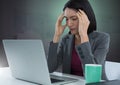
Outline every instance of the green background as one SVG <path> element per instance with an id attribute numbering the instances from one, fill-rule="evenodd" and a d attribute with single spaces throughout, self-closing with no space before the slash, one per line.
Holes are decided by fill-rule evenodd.
<path id="1" fill-rule="evenodd" d="M 67 0 L 0 0 L 0 39 L 2 42 L 2 39 L 10 39 L 29 38 L 42 39 L 44 43 L 45 47 L 46 55 L 48 52 L 48 47 L 49 43 L 52 39 L 54 34 L 55 25 L 57 18 L 62 11 L 64 5 Z M 119 27 L 120 21 L 120 11 L 119 13 L 120 4 L 119 6 L 120 0 L 89 0 L 94 10 L 96 16 L 97 22 L 97 30 L 99 31 L 103 31 L 109 33 L 111 37 L 110 49 L 109 53 L 107 57 L 107 60 L 115 61 L 120 62 L 119 54 L 120 46 L 119 47 L 120 39 L 120 31 Z M 0 43 L 0 65 L 3 66 L 7 66 L 6 59 L 3 48 L 2 43 L 1 41 Z M 68 29 L 66 29 L 64 34 L 68 32 Z"/>

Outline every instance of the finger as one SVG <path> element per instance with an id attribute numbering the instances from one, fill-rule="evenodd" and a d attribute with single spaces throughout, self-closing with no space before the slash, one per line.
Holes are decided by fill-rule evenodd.
<path id="1" fill-rule="evenodd" d="M 81 15 L 83 15 L 85 20 L 88 20 L 88 17 L 85 12 L 79 9 L 79 10 L 81 13 Z"/>
<path id="2" fill-rule="evenodd" d="M 77 12 L 77 13 L 80 17 L 82 15 L 80 11 Z"/>
<path id="3" fill-rule="evenodd" d="M 64 13 L 60 14 L 57 21 L 57 25 L 61 25 L 64 18 L 64 14 L 62 14 Z"/>
<path id="4" fill-rule="evenodd" d="M 81 11 L 78 11 L 77 13 L 80 20 L 83 21 L 84 20 L 83 17 L 83 13 L 82 15 Z"/>
<path id="5" fill-rule="evenodd" d="M 78 19 L 79 17 L 79 22 L 81 22 L 82 24 L 83 20 L 83 16 L 80 12 L 79 10 L 77 13 Z"/>
<path id="6" fill-rule="evenodd" d="M 79 20 L 81 20 L 81 16 L 83 16 L 79 13 L 81 12 L 77 12 L 76 14 Z"/>
<path id="7" fill-rule="evenodd" d="M 83 29 L 83 25 L 82 22 L 83 24 L 82 18 L 80 12 L 77 12 L 77 14 L 79 21 L 79 31 L 80 31 L 82 27 Z"/>
<path id="8" fill-rule="evenodd" d="M 82 15 L 86 17 L 87 17 L 86 13 L 82 10 L 79 9 L 79 10 L 81 14 Z"/>
<path id="9" fill-rule="evenodd" d="M 83 12 L 80 8 L 79 11 L 81 14 L 84 14 L 84 10 Z"/>
<path id="10" fill-rule="evenodd" d="M 79 9 L 80 13 L 81 11 L 82 18 L 84 21 L 84 22 L 89 24 L 90 22 L 88 18 L 88 17 L 85 12 Z"/>
<path id="11" fill-rule="evenodd" d="M 67 25 L 66 23 L 64 26 L 63 24 L 64 30 L 67 26 Z"/>
<path id="12" fill-rule="evenodd" d="M 77 14 L 79 22 L 79 26 L 82 22 L 82 19 L 80 14 L 78 12 Z"/>
<path id="13" fill-rule="evenodd" d="M 59 21 L 61 21 L 61 23 L 64 18 L 64 13 L 62 13 L 59 17 Z"/>
<path id="14" fill-rule="evenodd" d="M 84 11 L 80 10 L 79 10 L 81 13 L 82 18 L 81 16 L 82 20 L 82 23 L 87 26 L 91 23 L 90 22 L 88 18 L 88 17 Z"/>

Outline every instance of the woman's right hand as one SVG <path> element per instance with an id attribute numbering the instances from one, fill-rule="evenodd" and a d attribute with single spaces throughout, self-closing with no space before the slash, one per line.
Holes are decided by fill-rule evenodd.
<path id="1" fill-rule="evenodd" d="M 67 25 L 65 24 L 66 25 L 62 25 L 62 22 L 64 18 L 64 14 L 63 13 L 58 17 L 55 27 L 55 32 L 53 40 L 54 44 L 55 43 L 59 42 L 60 37 L 63 33 Z"/>

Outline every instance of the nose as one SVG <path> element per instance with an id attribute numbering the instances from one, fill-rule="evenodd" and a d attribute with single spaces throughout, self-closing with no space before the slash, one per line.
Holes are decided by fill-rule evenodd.
<path id="1" fill-rule="evenodd" d="M 70 27 L 74 24 L 73 23 L 72 20 L 68 20 L 67 24 L 69 28 Z"/>

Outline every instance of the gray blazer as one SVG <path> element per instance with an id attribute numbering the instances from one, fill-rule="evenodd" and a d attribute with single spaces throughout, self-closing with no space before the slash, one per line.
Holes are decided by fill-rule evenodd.
<path id="1" fill-rule="evenodd" d="M 106 56 L 108 52 L 109 48 L 110 37 L 109 34 L 101 32 L 97 32 L 95 31 L 93 32 L 88 35 L 89 37 L 89 42 L 86 42 L 81 44 L 77 46 L 76 45 L 76 50 L 81 60 L 82 65 L 83 69 L 83 73 L 84 71 L 85 64 L 101 64 L 103 66 L 102 79 L 107 80 L 107 78 L 105 74 L 104 63 L 105 65 Z M 72 50 L 74 38 L 74 35 L 70 34 L 67 34 L 67 35 L 63 37 L 61 41 L 58 43 L 56 43 L 50 42 L 48 57 L 48 67 L 50 72 L 51 72 L 55 71 L 58 67 L 58 66 L 62 64 L 63 67 L 62 70 L 63 73 L 67 73 L 70 74 L 71 72 L 71 62 Z"/>

